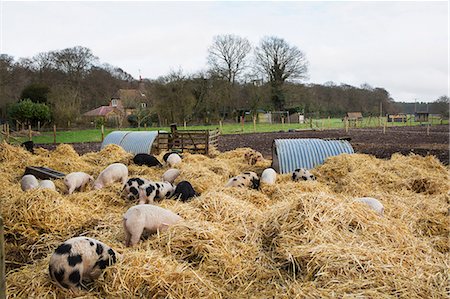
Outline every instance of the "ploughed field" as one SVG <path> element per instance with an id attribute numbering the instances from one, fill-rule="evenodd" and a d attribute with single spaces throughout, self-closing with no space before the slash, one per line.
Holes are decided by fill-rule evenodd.
<path id="1" fill-rule="evenodd" d="M 341 129 L 318 131 L 309 130 L 294 132 L 283 132 L 261 133 L 223 135 L 219 137 L 218 148 L 221 151 L 227 151 L 242 147 L 250 147 L 262 153 L 267 159 L 271 159 L 273 139 L 294 138 L 340 138 L 351 137 L 350 142 L 356 152 L 373 155 L 378 158 L 390 158 L 393 153 L 401 153 L 405 155 L 413 153 L 423 156 L 430 155 L 434 155 L 445 165 L 449 164 L 449 125 L 439 125 L 430 127 L 428 136 L 426 126 L 400 127 L 387 127 L 385 135 L 382 128 L 359 129 L 350 129 L 348 133 Z M 72 145 L 79 154 L 100 150 L 101 143 L 77 143 Z M 48 145 L 37 145 L 49 149 L 55 149 L 54 145 L 46 144 Z"/>
<path id="2" fill-rule="evenodd" d="M 318 180 L 293 182 L 289 174 L 278 175 L 275 185 L 263 185 L 258 189 L 224 187 L 229 178 L 247 170 L 259 174 L 272 163 L 268 158 L 251 165 L 244 159 L 249 148 L 239 148 L 221 152 L 214 150 L 207 156 L 184 153 L 182 163 L 175 166 L 181 173 L 175 183 L 187 179 L 200 195 L 185 203 L 166 198 L 159 205 L 180 215 L 183 220 L 156 235 L 147 236 L 132 248 L 124 247 L 125 235 L 122 226 L 122 215 L 136 203 L 121 199 L 121 183 L 116 183 L 99 190 L 88 189 L 68 195 L 62 180 L 55 180 L 56 190 L 35 189 L 24 192 L 20 188 L 20 180 L 26 166 L 46 166 L 65 173 L 83 171 L 95 177 L 109 164 L 119 162 L 127 164 L 130 178 L 138 176 L 157 181 L 169 167 L 153 168 L 133 164 L 132 156 L 116 145 L 110 145 L 100 151 L 80 155 L 71 145 L 62 144 L 52 150 L 36 149 L 34 155 L 20 147 L 0 144 L 0 212 L 5 224 L 6 280 L 8 298 L 149 298 L 328 298 L 332 297 L 399 298 L 447 298 L 449 270 L 449 169 L 433 156 L 395 154 L 383 160 L 367 154 L 340 155 L 331 158 L 311 171 Z M 118 254 L 116 263 L 106 268 L 99 278 L 78 295 L 57 286 L 49 279 L 48 270 L 50 257 L 57 247 L 66 240 L 79 235 L 97 239 L 114 249 Z M 240 136 L 222 136 L 220 149 L 228 137 L 238 147 L 262 145 L 266 156 L 272 142 L 265 139 L 269 134 L 246 135 L 249 144 L 241 144 Z M 364 204 L 355 202 L 355 197 L 375 197 L 384 205 L 384 216 L 380 216 Z M 367 140 L 357 138 L 352 129 L 349 133 L 355 148 Z M 378 135 L 378 144 L 387 145 L 391 139 Z M 397 145 L 402 144 L 408 132 L 397 136 Z M 297 137 L 299 133 L 278 133 L 272 135 Z M 309 137 L 320 137 L 321 132 L 308 132 Z M 438 140 L 448 140 L 448 135 L 440 134 Z M 162 162 L 163 152 L 157 157 Z"/>

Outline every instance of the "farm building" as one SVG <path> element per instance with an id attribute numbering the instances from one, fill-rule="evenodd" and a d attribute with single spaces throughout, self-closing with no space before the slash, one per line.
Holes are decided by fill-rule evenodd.
<path id="1" fill-rule="evenodd" d="M 120 89 L 115 92 L 110 98 L 108 106 L 102 106 L 94 109 L 83 114 L 83 116 L 90 117 L 103 118 L 105 122 L 109 122 L 112 124 L 121 126 L 127 119 L 128 116 L 137 112 L 138 110 L 147 108 L 148 102 L 148 98 L 145 93 L 143 82 L 141 81 L 138 89 Z"/>
<path id="2" fill-rule="evenodd" d="M 348 121 L 354 121 L 352 122 L 361 121 L 363 118 L 362 113 L 360 112 L 347 112 L 346 115 L 346 119 L 347 117 Z"/>
<path id="3" fill-rule="evenodd" d="M 105 123 L 106 123 L 119 126 L 122 124 L 124 116 L 124 111 L 118 108 L 119 107 L 109 106 L 102 106 L 87 112 L 83 114 L 84 117 L 95 120 L 98 119 L 102 119 L 104 124 Z"/>
<path id="4" fill-rule="evenodd" d="M 399 122 L 403 123 L 407 121 L 407 115 L 405 114 L 387 114 L 387 122 Z"/>
<path id="5" fill-rule="evenodd" d="M 415 122 L 428 122 L 429 118 L 429 112 L 415 112 Z"/>

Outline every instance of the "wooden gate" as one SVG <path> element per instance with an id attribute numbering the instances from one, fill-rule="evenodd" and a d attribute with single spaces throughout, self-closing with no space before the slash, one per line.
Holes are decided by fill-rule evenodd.
<path id="1" fill-rule="evenodd" d="M 177 130 L 176 125 L 171 125 L 171 132 L 158 132 L 158 136 L 155 141 L 152 151 L 158 154 L 164 151 L 169 151 L 169 150 L 194 153 L 199 154 L 208 154 L 209 150 L 212 146 L 217 146 L 218 142 L 218 137 L 220 134 L 218 129 L 212 130 Z"/>

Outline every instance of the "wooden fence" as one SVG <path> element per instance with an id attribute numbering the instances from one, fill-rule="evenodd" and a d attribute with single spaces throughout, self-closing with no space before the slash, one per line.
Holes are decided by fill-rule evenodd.
<path id="1" fill-rule="evenodd" d="M 217 147 L 218 143 L 219 130 L 178 130 L 173 126 L 171 132 L 164 132 L 158 131 L 158 136 L 154 143 L 154 151 L 158 153 L 171 150 L 183 152 L 187 152 L 199 154 L 207 154 L 212 146 Z"/>

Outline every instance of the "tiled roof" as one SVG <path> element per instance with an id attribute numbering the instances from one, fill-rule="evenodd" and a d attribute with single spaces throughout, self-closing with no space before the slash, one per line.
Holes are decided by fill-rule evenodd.
<path id="1" fill-rule="evenodd" d="M 117 108 L 109 106 L 102 106 L 87 112 L 82 115 L 87 116 L 105 116 L 111 112 L 115 111 L 119 111 Z"/>

